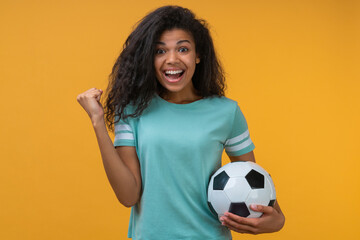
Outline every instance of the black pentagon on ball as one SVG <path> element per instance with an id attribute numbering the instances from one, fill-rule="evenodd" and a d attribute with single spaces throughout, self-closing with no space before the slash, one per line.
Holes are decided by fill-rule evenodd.
<path id="1" fill-rule="evenodd" d="M 210 209 L 212 213 L 216 216 L 217 216 L 217 214 L 211 203 L 209 201 L 207 202 Z"/>
<path id="2" fill-rule="evenodd" d="M 276 199 L 272 200 L 271 199 L 268 205 L 269 206 L 273 207 L 275 203 Z"/>
<path id="3" fill-rule="evenodd" d="M 252 189 L 255 189 L 264 188 L 265 182 L 264 176 L 260 173 L 252 169 L 245 177 L 249 184 Z"/>
<path id="4" fill-rule="evenodd" d="M 248 208 L 244 202 L 241 202 L 237 203 L 231 203 L 229 208 L 229 212 L 233 213 L 234 214 L 238 215 L 242 217 L 247 217 L 251 214 L 250 213 L 248 209 Z"/>
<path id="5" fill-rule="evenodd" d="M 215 177 L 214 176 L 213 186 L 213 190 L 223 190 L 225 186 L 229 179 L 229 177 L 225 171 L 223 171 L 220 173 Z"/>

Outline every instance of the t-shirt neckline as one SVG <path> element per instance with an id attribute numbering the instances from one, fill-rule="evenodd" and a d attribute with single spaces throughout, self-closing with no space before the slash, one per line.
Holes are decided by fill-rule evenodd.
<path id="1" fill-rule="evenodd" d="M 191 108 L 201 103 L 206 99 L 205 97 L 198 100 L 194 101 L 190 103 L 180 104 L 169 102 L 166 100 L 162 98 L 156 93 L 155 92 L 155 97 L 161 102 L 169 106 L 176 108 Z"/>

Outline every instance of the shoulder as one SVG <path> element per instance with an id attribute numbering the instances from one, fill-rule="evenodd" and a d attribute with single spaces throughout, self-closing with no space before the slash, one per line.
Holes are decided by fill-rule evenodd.
<path id="1" fill-rule="evenodd" d="M 211 96 L 207 97 L 210 101 L 219 102 L 219 103 L 232 105 L 237 104 L 237 101 L 236 101 L 225 96 Z"/>
<path id="2" fill-rule="evenodd" d="M 123 111 L 123 115 L 124 114 L 122 117 L 125 115 L 129 115 L 135 113 L 136 107 L 135 105 L 130 103 L 131 104 L 126 105 Z M 119 113 L 119 108 L 117 108 L 116 112 L 115 110 L 114 120 L 116 121 L 120 118 Z M 132 117 L 128 117 L 125 119 L 121 118 L 121 120 L 127 123 L 132 119 L 134 118 Z"/>
<path id="3" fill-rule="evenodd" d="M 238 104 L 238 102 L 234 100 L 224 96 L 210 96 L 212 97 L 208 97 L 208 103 L 216 107 L 217 107 L 228 110 L 233 111 L 237 108 Z"/>

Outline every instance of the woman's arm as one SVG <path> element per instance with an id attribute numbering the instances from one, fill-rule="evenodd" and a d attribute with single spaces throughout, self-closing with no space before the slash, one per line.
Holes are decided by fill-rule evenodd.
<path id="1" fill-rule="evenodd" d="M 141 178 L 139 162 L 136 152 L 135 147 L 129 146 L 120 146 L 115 149 L 106 129 L 105 122 L 102 120 L 93 124 L 101 154 L 105 170 L 109 181 L 119 201 L 126 207 L 130 207 L 136 204 L 140 198 L 141 186 Z"/>
<path id="2" fill-rule="evenodd" d="M 115 149 L 113 143 L 110 138 L 107 131 L 104 118 L 104 110 L 100 102 L 100 99 L 103 91 L 100 89 L 92 88 L 76 96 L 77 100 L 90 117 L 96 135 L 102 158 L 104 167 L 109 181 L 118 199 L 124 206 L 129 207 L 135 204 L 140 199 L 141 183 L 141 178 L 139 162 L 135 149 L 135 147 L 128 147 L 126 146 Z"/>
<path id="3" fill-rule="evenodd" d="M 227 226 L 231 230 L 241 233 L 245 233 L 254 234 L 275 232 L 280 230 L 283 226 L 285 222 L 285 217 L 281 210 L 277 199 L 273 207 L 269 206 L 259 205 L 252 205 L 251 208 L 254 211 L 263 212 L 263 215 L 259 218 L 246 218 L 233 214 L 227 211 L 222 218 L 223 225 Z M 250 161 L 255 162 L 255 159 L 253 151 L 249 152 L 240 156 L 230 156 L 231 162 L 240 161 Z"/>

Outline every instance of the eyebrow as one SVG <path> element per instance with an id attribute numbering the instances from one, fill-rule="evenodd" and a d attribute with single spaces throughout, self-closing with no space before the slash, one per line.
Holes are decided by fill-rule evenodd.
<path id="1" fill-rule="evenodd" d="M 182 43 L 185 42 L 189 42 L 187 43 L 191 44 L 189 40 L 181 40 L 177 42 L 177 45 Z M 155 44 L 166 45 L 164 42 L 157 41 L 156 43 L 155 41 Z"/>

